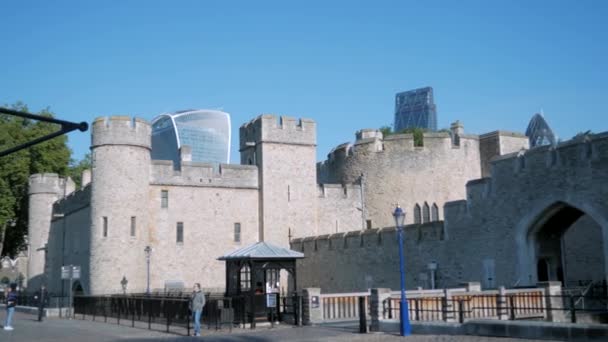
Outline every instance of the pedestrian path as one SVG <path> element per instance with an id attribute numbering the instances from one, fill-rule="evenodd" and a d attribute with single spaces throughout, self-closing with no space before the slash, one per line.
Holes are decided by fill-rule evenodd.
<path id="1" fill-rule="evenodd" d="M 334 326 L 295 327 L 286 325 L 271 327 L 261 327 L 255 330 L 243 329 L 234 329 L 230 334 L 227 329 L 219 331 L 204 329 L 202 337 L 189 337 L 127 326 L 86 320 L 48 319 L 39 323 L 36 316 L 20 313 L 16 313 L 14 319 L 14 331 L 6 331 L 0 330 L 0 342 L 143 342 L 148 341 L 169 342 L 206 341 L 229 342 L 278 342 L 282 341 L 307 342 L 327 341 L 332 342 L 352 342 L 375 341 L 380 342 L 405 341 L 402 337 L 389 334 L 358 334 L 352 327 Z M 415 335 L 407 338 L 408 342 L 452 341 L 459 342 L 528 342 L 533 340 L 510 339 L 469 336 L 451 336 Z M 0 316 L 0 322 L 4 321 L 4 311 Z"/>

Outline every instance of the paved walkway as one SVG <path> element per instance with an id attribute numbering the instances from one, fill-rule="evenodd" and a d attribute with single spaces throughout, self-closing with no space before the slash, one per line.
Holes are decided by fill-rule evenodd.
<path id="1" fill-rule="evenodd" d="M 382 342 L 399 341 L 428 342 L 433 341 L 480 342 L 484 341 L 495 342 L 521 342 L 534 340 L 511 339 L 467 336 L 446 336 L 416 335 L 405 338 L 388 334 L 358 334 L 352 328 L 342 327 L 304 327 L 278 326 L 274 328 L 264 327 L 253 330 L 233 329 L 232 334 L 227 331 L 203 330 L 203 337 L 191 337 L 168 334 L 140 328 L 131 328 L 130 326 L 80 320 L 50 319 L 38 323 L 33 315 L 17 313 L 13 324 L 15 331 L 8 331 L 0 330 L 0 342 L 49 342 L 53 341 L 70 342 L 133 342 L 156 341 L 169 342 L 176 341 L 181 342 L 196 341 L 241 342 L 267 342 L 282 341 L 305 342 L 327 341 L 344 342 L 375 341 Z M 4 319 L 4 311 L 0 315 L 1 323 Z"/>

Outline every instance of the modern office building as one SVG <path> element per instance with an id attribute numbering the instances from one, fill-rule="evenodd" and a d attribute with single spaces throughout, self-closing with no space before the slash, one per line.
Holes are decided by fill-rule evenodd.
<path id="1" fill-rule="evenodd" d="M 556 139 L 555 135 L 541 113 L 536 113 L 532 118 L 526 130 L 526 135 L 529 139 L 530 147 L 533 147 L 547 145 L 556 145 Z"/>
<path id="2" fill-rule="evenodd" d="M 422 128 L 431 131 L 437 131 L 437 116 L 432 87 L 425 87 L 395 94 L 395 108 L 394 131 L 399 132 L 408 128 Z"/>
<path id="3" fill-rule="evenodd" d="M 180 148 L 184 145 L 190 146 L 192 150 L 192 162 L 218 163 L 229 163 L 230 158 L 231 127 L 229 114 L 218 110 L 185 110 L 172 113 L 161 114 L 152 120 L 152 147 L 151 158 L 157 160 L 172 160 L 175 166 L 179 165 L 180 159 Z"/>

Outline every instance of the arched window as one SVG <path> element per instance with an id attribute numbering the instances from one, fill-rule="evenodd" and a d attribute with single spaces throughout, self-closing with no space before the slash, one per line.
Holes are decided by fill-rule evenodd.
<path id="1" fill-rule="evenodd" d="M 431 217 L 432 221 L 439 221 L 439 213 L 438 206 L 434 203 L 431 209 Z"/>
<path id="2" fill-rule="evenodd" d="M 430 210 L 429 206 L 427 202 L 425 202 L 423 208 L 423 223 L 426 223 L 430 221 Z"/>
<path id="3" fill-rule="evenodd" d="M 421 219 L 421 207 L 417 204 L 416 204 L 413 211 L 414 221 L 415 224 L 419 224 L 422 222 Z"/>

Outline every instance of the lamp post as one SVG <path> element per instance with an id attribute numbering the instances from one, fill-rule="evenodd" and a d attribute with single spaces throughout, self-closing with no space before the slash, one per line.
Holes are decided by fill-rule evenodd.
<path id="1" fill-rule="evenodd" d="M 123 291 L 123 294 L 126 295 L 126 292 L 128 281 L 124 275 L 120 283 Z"/>
<path id="2" fill-rule="evenodd" d="M 403 226 L 405 217 L 405 213 L 399 205 L 397 205 L 393 213 L 398 234 L 399 253 L 400 263 L 400 281 L 401 289 L 400 312 L 400 332 L 401 336 L 409 336 L 411 333 L 411 328 L 409 318 L 409 313 L 405 290 L 405 267 L 404 262 L 403 239 Z"/>
<path id="3" fill-rule="evenodd" d="M 150 246 L 146 246 L 144 250 L 146 256 L 147 270 L 147 281 L 146 294 L 149 295 L 150 293 L 150 255 L 152 250 Z"/>

